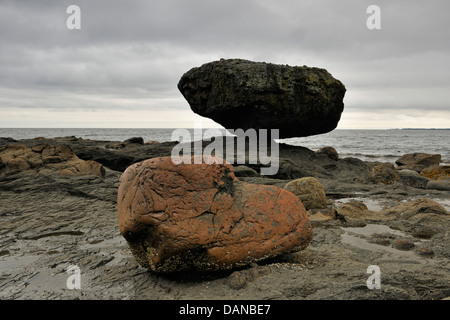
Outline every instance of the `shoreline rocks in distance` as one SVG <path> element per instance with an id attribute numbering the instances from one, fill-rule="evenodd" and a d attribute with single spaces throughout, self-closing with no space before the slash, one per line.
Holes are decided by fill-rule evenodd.
<path id="1" fill-rule="evenodd" d="M 395 161 L 399 169 L 410 169 L 418 172 L 419 173 L 426 168 L 434 165 L 438 165 L 441 161 L 441 154 L 413 153 L 411 154 L 406 154 L 401 157 Z"/>
<path id="2" fill-rule="evenodd" d="M 432 180 L 440 180 L 449 179 L 450 177 L 450 166 L 448 165 L 440 165 L 436 164 L 428 167 L 422 170 L 420 173 L 421 176 L 428 178 Z"/>
<path id="3" fill-rule="evenodd" d="M 125 148 L 130 145 L 136 144 L 139 145 L 143 145 L 144 143 L 144 141 L 142 137 L 133 137 L 119 143 L 109 143 L 105 144 L 105 148 L 108 149 L 120 149 Z"/>
<path id="4" fill-rule="evenodd" d="M 442 158 L 440 154 L 413 153 L 414 154 L 405 154 L 394 162 L 397 164 L 398 173 L 402 181 L 407 185 L 418 188 L 430 190 L 450 191 L 450 166 L 444 165 L 440 165 Z"/>
<path id="5" fill-rule="evenodd" d="M 330 146 L 326 146 L 321 148 L 314 153 L 317 155 L 321 155 L 321 154 L 325 155 L 331 159 L 338 161 L 339 159 L 339 155 L 335 148 L 334 148 Z"/>
<path id="6" fill-rule="evenodd" d="M 64 176 L 71 176 L 94 175 L 101 177 L 105 177 L 105 170 L 101 164 L 91 160 L 86 161 L 79 158 L 68 145 L 57 145 L 39 144 L 31 147 L 15 144 L 8 144 L 0 153 L 1 164 L 0 169 L 10 173 L 25 171 L 46 172 L 55 172 L 59 175 Z"/>

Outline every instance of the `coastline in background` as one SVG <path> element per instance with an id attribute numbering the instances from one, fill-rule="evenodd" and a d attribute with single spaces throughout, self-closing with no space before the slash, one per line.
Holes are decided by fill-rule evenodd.
<path id="1" fill-rule="evenodd" d="M 315 151 L 324 146 L 332 146 L 337 150 L 341 157 L 354 157 L 366 161 L 374 161 L 393 162 L 404 154 L 419 152 L 442 155 L 442 161 L 445 165 L 450 163 L 450 129 L 396 129 L 374 130 L 337 129 L 330 133 L 300 138 L 279 139 L 279 141 L 287 144 L 305 147 Z M 9 137 L 16 140 L 40 137 L 50 138 L 72 136 L 85 139 L 112 141 L 123 141 L 132 137 L 141 137 L 146 141 L 153 140 L 161 142 L 170 141 L 174 128 L 44 128 L 0 128 L 0 137 Z M 221 128 L 222 133 L 226 131 Z"/>

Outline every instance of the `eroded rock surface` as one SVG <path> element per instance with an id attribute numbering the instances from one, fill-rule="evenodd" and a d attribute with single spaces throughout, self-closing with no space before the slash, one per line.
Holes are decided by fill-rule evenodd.
<path id="1" fill-rule="evenodd" d="M 321 184 L 316 178 L 312 177 L 303 177 L 290 182 L 285 185 L 284 189 L 291 192 L 297 196 L 302 202 L 307 210 L 312 209 L 322 209 L 327 207 L 327 200 L 325 192 Z"/>
<path id="2" fill-rule="evenodd" d="M 344 85 L 324 69 L 303 66 L 297 67 L 237 59 L 221 59 L 190 70 L 183 75 L 178 84 L 179 89 L 190 105 L 192 110 L 199 115 L 210 118 L 228 129 L 279 129 L 280 138 L 301 137 L 324 133 L 334 130 L 339 122 L 344 107 L 343 100 L 346 90 Z"/>
<path id="3" fill-rule="evenodd" d="M 91 160 L 84 161 L 78 158 L 71 148 L 65 145 L 53 145 L 41 144 L 29 147 L 23 145 L 9 144 L 0 154 L 0 169 L 10 173 L 25 171 L 31 170 L 37 172 L 45 171 L 49 172 L 53 172 L 63 176 L 84 175 L 94 175 L 104 177 L 105 171 L 101 164 Z"/>
<path id="4" fill-rule="evenodd" d="M 232 166 L 228 164 L 174 164 L 170 157 L 149 159 L 131 166 L 123 173 L 118 192 L 118 209 L 120 230 L 140 264 L 156 272 L 173 272 L 192 269 L 203 271 L 225 269 L 246 265 L 252 262 L 290 252 L 305 249 L 312 237 L 312 228 L 304 207 L 299 199 L 288 191 L 272 186 L 247 184 L 238 180 L 234 175 Z"/>

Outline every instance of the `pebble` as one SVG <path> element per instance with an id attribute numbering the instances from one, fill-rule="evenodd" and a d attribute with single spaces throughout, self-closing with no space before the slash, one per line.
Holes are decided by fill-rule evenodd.
<path id="1" fill-rule="evenodd" d="M 407 251 L 412 249 L 415 245 L 411 241 L 402 239 L 397 239 L 399 240 L 394 240 L 392 244 L 392 247 L 396 249 L 401 250 Z"/>
<path id="2" fill-rule="evenodd" d="M 418 248 L 416 252 L 421 255 L 428 256 L 434 255 L 434 251 L 432 249 L 424 248 Z"/>
<path id="3" fill-rule="evenodd" d="M 371 238 L 367 241 L 370 243 L 376 244 L 384 246 L 387 246 L 391 244 L 390 240 L 389 239 L 377 238 Z"/>

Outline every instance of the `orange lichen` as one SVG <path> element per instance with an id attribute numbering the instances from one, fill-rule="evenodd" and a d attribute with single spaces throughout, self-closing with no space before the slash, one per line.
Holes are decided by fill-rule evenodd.
<path id="1" fill-rule="evenodd" d="M 432 180 L 441 180 L 445 179 L 450 178 L 450 166 L 438 166 L 440 167 L 433 166 L 433 167 L 422 170 L 420 174 L 422 176 L 428 178 Z"/>
<path id="2" fill-rule="evenodd" d="M 274 186 L 248 184 L 240 181 L 234 176 L 233 167 L 228 164 L 174 164 L 170 157 L 149 159 L 131 166 L 122 175 L 118 192 L 118 211 L 119 229 L 127 241 L 135 257 L 141 265 L 155 272 L 173 272 L 192 269 L 203 270 L 227 269 L 281 254 L 301 250 L 309 244 L 313 235 L 311 224 L 303 204 L 294 194 Z"/>

